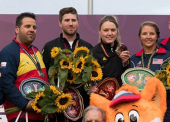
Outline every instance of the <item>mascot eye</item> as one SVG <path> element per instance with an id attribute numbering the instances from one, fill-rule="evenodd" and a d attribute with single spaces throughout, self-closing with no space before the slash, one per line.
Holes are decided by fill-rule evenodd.
<path id="1" fill-rule="evenodd" d="M 119 114 L 116 114 L 115 118 L 115 122 L 124 122 L 124 118 L 122 113 L 117 113 Z"/>
<path id="2" fill-rule="evenodd" d="M 137 111 L 135 110 L 131 110 L 129 113 L 130 122 L 138 122 L 139 118 L 139 115 Z"/>

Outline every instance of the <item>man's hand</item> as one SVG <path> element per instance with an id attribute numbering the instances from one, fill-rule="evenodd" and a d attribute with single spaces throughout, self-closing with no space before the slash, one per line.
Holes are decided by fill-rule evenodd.
<path id="1" fill-rule="evenodd" d="M 34 100 L 30 100 L 27 105 L 26 108 L 27 111 L 33 111 L 31 104 L 33 101 Z"/>

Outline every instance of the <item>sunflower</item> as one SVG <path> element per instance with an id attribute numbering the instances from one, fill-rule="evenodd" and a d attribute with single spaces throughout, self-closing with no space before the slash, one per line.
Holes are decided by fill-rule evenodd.
<path id="1" fill-rule="evenodd" d="M 75 49 L 73 53 L 75 57 L 79 56 L 83 56 L 84 57 L 88 55 L 89 53 L 89 49 L 86 47 L 82 47 L 84 46 L 80 47 L 79 47 Z"/>
<path id="2" fill-rule="evenodd" d="M 62 91 L 57 90 L 57 88 L 55 86 L 51 85 L 50 88 L 53 92 L 53 93 L 57 95 L 61 95 L 62 93 Z"/>
<path id="3" fill-rule="evenodd" d="M 76 73 L 81 73 L 84 68 L 85 60 L 83 57 L 80 57 L 80 59 L 76 64 L 76 68 L 74 65 L 73 68 L 73 72 Z"/>
<path id="4" fill-rule="evenodd" d="M 93 68 L 91 74 L 91 79 L 90 77 L 91 81 L 97 81 L 102 79 L 103 74 L 101 68 Z"/>
<path id="5" fill-rule="evenodd" d="M 51 57 L 53 58 L 57 57 L 57 56 L 59 53 L 59 48 L 57 47 L 53 47 L 51 51 Z"/>
<path id="6" fill-rule="evenodd" d="M 58 108 L 58 109 L 63 110 L 65 110 L 67 108 L 69 108 L 67 107 L 71 104 L 72 100 L 72 96 L 69 94 L 64 94 L 64 93 L 56 99 L 55 102 Z"/>
<path id="7" fill-rule="evenodd" d="M 66 81 L 70 83 L 70 84 L 74 83 L 76 79 L 76 75 L 71 71 L 72 72 L 68 72 L 68 75 Z"/>
<path id="8" fill-rule="evenodd" d="M 168 76 L 167 79 L 167 86 L 170 86 L 170 76 Z"/>
<path id="9" fill-rule="evenodd" d="M 60 61 L 61 69 L 71 69 L 72 67 L 72 63 L 68 57 L 67 60 L 63 59 Z"/>
<path id="10" fill-rule="evenodd" d="M 36 94 L 36 96 L 34 100 L 31 104 L 31 105 L 35 112 L 36 110 L 38 114 L 39 113 L 41 112 L 41 108 L 38 104 L 38 101 L 42 99 L 42 97 L 46 97 L 45 96 L 43 92 L 38 92 L 40 93 Z"/>
<path id="11" fill-rule="evenodd" d="M 169 63 L 166 68 L 166 73 L 169 74 L 170 74 L 170 63 Z"/>
<path id="12" fill-rule="evenodd" d="M 57 113 L 62 113 L 62 110 L 58 108 L 56 110 Z"/>
<path id="13" fill-rule="evenodd" d="M 97 60 L 92 60 L 91 63 L 92 61 L 92 65 L 93 63 L 95 67 L 98 68 L 100 67 L 99 62 L 98 64 Z"/>
<path id="14" fill-rule="evenodd" d="M 156 78 L 160 79 L 158 78 L 164 78 L 165 76 L 165 74 L 163 73 L 158 73 L 156 76 Z"/>

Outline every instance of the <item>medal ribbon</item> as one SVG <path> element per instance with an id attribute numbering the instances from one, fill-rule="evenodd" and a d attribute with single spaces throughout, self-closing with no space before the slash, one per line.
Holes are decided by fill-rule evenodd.
<path id="1" fill-rule="evenodd" d="M 104 53 L 107 57 L 113 57 L 117 55 L 114 51 L 114 54 L 111 56 L 109 56 L 104 47 L 102 43 L 100 41 L 100 45 Z"/>
<path id="2" fill-rule="evenodd" d="M 78 47 L 79 40 L 77 40 L 74 50 Z M 68 49 L 68 48 L 64 41 L 63 40 L 64 45 L 64 49 Z"/>
<path id="3" fill-rule="evenodd" d="M 155 49 L 151 55 L 148 62 L 147 67 L 149 70 L 150 68 L 150 66 L 153 55 L 156 53 L 157 49 L 156 47 Z M 144 59 L 143 55 L 144 51 L 142 53 L 141 59 L 142 57 L 142 67 L 145 68 Z"/>
<path id="4" fill-rule="evenodd" d="M 78 47 L 79 40 L 77 40 L 74 50 Z M 65 42 L 63 40 L 64 45 L 64 49 L 68 49 L 68 48 Z M 66 53 L 66 55 L 69 55 L 71 53 Z"/>

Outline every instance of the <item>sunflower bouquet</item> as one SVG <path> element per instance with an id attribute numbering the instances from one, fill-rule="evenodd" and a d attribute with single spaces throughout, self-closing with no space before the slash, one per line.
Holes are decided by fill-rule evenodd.
<path id="1" fill-rule="evenodd" d="M 54 113 L 60 113 L 64 110 L 66 110 L 71 103 L 72 101 L 72 96 L 70 94 L 66 94 L 58 88 L 55 86 L 51 85 L 49 86 L 44 86 L 44 90 L 42 90 L 38 92 L 32 92 L 26 95 L 27 98 L 29 98 L 33 99 L 33 103 L 32 101 L 31 105 L 34 111 L 36 111 L 38 113 L 42 113 L 42 115 L 45 115 L 45 120 L 43 121 L 48 122 L 48 115 Z"/>
<path id="2" fill-rule="evenodd" d="M 160 70 L 156 70 L 155 73 L 155 77 L 158 78 L 161 82 L 162 80 L 162 82 L 164 85 L 166 89 L 170 89 L 170 59 L 166 60 L 166 62 L 161 66 Z"/>
<path id="3" fill-rule="evenodd" d="M 54 47 L 51 51 L 51 57 L 54 58 L 54 65 L 50 67 L 48 74 L 51 79 L 51 84 L 56 85 L 54 79 L 58 79 L 61 85 L 63 90 L 68 86 L 71 84 L 83 84 L 83 85 L 90 82 L 94 82 L 99 81 L 101 80 L 103 75 L 102 72 L 101 68 L 97 61 L 92 55 L 87 47 L 79 47 L 74 50 L 74 52 L 69 51 L 71 50 L 65 49 L 61 50 L 60 48 L 56 47 Z"/>

